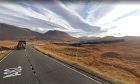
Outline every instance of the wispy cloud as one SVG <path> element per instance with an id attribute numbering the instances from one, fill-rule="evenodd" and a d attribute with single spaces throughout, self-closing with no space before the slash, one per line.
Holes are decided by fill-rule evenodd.
<path id="1" fill-rule="evenodd" d="M 65 6 L 66 5 L 59 1 L 55 1 L 51 4 L 46 2 L 41 3 L 31 2 L 33 3 L 21 2 L 0 2 L 0 18 L 1 18 L 0 22 L 2 22 L 22 27 L 26 27 L 31 29 L 34 30 L 41 32 L 46 32 L 46 31 L 55 29 L 65 31 L 71 34 L 75 33 L 74 32 L 78 32 L 77 35 L 75 34 L 75 36 L 81 35 L 83 34 L 83 36 L 86 32 L 90 32 L 97 33 L 102 32 L 100 29 L 100 27 L 92 26 L 85 21 L 77 12 Z"/>
<path id="2" fill-rule="evenodd" d="M 6 23 L 22 27 L 30 28 L 30 29 L 44 33 L 45 32 L 49 30 L 55 30 L 55 29 L 67 32 L 75 36 L 98 36 L 113 35 L 117 36 L 130 35 L 140 35 L 137 31 L 140 26 L 138 22 L 140 22 L 140 8 L 139 4 L 122 3 L 110 1 L 111 2 L 106 2 L 102 1 L 98 2 L 70 2 L 72 1 L 65 2 L 62 0 L 53 0 L 53 1 L 49 3 L 44 1 L 44 2 L 16 2 L 0 2 L 0 22 Z M 128 32 L 128 27 L 130 31 Z"/>
<path id="3" fill-rule="evenodd" d="M 114 2 L 116 3 L 112 2 L 114 3 L 101 3 L 95 7 L 91 8 L 91 12 L 90 10 L 88 16 L 87 14 L 87 19 L 86 19 L 89 23 L 94 25 L 99 26 L 103 29 L 101 30 L 105 30 L 108 31 L 102 34 L 104 35 L 109 35 L 122 36 L 128 35 L 135 36 L 140 36 L 137 31 L 139 31 L 140 24 L 136 23 L 140 21 L 139 17 L 140 19 L 140 7 L 139 3 L 124 3 Z M 129 31 L 130 30 L 132 31 Z M 117 34 L 118 32 L 118 35 Z"/>

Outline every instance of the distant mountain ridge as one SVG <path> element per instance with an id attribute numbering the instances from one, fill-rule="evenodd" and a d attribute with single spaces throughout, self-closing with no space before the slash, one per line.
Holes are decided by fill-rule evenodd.
<path id="1" fill-rule="evenodd" d="M 78 38 L 73 37 L 68 34 L 65 32 L 60 31 L 56 30 L 52 30 L 50 31 L 49 31 L 42 35 L 42 39 L 48 40 L 51 41 L 78 41 Z"/>
<path id="2" fill-rule="evenodd" d="M 77 42 L 77 41 L 84 42 L 93 42 L 106 41 L 121 40 L 121 39 L 128 40 L 140 40 L 140 36 L 127 36 L 121 37 L 107 36 L 102 38 L 100 37 L 86 37 L 86 36 L 84 37 L 76 38 L 69 35 L 68 33 L 56 30 L 52 30 L 45 33 L 44 34 L 30 30 L 31 29 L 17 27 L 15 26 L 2 23 L 0 23 L 0 40 L 14 40 L 29 39 L 38 39 L 50 41 L 58 41 Z"/>
<path id="3" fill-rule="evenodd" d="M 79 37 L 80 41 L 82 42 L 86 41 L 90 41 L 102 38 L 100 37 L 92 37 L 82 36 L 84 37 Z"/>
<path id="4" fill-rule="evenodd" d="M 118 42 L 132 40 L 140 40 L 140 36 L 131 36 L 117 37 L 111 36 L 108 36 L 104 37 L 100 38 L 102 37 L 82 37 L 80 38 L 80 42 L 85 43 L 103 43 L 106 42 L 104 43 L 108 42 L 106 43 L 113 42 Z"/>
<path id="5" fill-rule="evenodd" d="M 56 30 L 52 30 L 45 33 L 44 34 L 36 32 L 26 28 L 22 28 L 11 25 L 0 23 L 0 40 L 16 40 L 31 39 L 38 39 L 52 41 L 78 41 L 78 38 L 73 37 L 68 34 L 65 32 L 60 31 Z"/>

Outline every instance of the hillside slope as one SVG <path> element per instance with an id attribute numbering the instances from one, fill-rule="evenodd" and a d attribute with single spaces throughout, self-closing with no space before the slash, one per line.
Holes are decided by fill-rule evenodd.
<path id="1" fill-rule="evenodd" d="M 40 35 L 38 32 L 33 31 L 29 29 L 23 28 L 21 28 L 14 26 L 6 24 L 0 23 L 0 31 L 1 29 L 0 34 L 0 39 L 3 40 L 9 39 L 7 40 L 16 39 L 29 39 L 34 38 Z"/>

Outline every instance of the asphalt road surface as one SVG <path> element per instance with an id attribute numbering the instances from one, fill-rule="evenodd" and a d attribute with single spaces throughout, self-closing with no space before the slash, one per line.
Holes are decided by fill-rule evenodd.
<path id="1" fill-rule="evenodd" d="M 75 68 L 61 62 L 55 59 L 43 54 L 40 52 L 31 47 L 29 47 L 25 50 L 14 50 L 10 52 L 7 56 L 0 61 L 0 84 L 110 84 L 96 77 L 82 71 L 75 69 Z"/>

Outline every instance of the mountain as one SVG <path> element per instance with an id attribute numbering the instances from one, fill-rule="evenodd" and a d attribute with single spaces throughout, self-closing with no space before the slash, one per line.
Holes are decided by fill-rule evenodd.
<path id="1" fill-rule="evenodd" d="M 90 37 L 84 36 L 79 38 L 81 42 L 90 41 L 95 40 L 101 38 L 99 37 Z"/>
<path id="2" fill-rule="evenodd" d="M 6 24 L 0 23 L 0 39 L 3 40 L 9 39 L 7 40 L 16 39 L 20 39 L 18 40 L 23 39 L 30 39 L 38 37 L 40 34 L 40 33 L 33 31 L 29 29 L 23 28 L 18 27 Z"/>
<path id="3" fill-rule="evenodd" d="M 66 33 L 61 31 L 55 30 L 51 31 L 53 30 L 47 32 L 43 34 L 36 32 L 26 28 L 22 28 L 11 25 L 6 24 L 2 23 L 0 23 L 0 40 L 17 40 L 32 39 L 38 39 L 42 40 L 43 38 L 43 40 L 52 41 L 78 41 L 78 38 L 73 37 Z"/>
<path id="4" fill-rule="evenodd" d="M 131 36 L 117 37 L 111 36 L 107 36 L 105 37 L 101 37 L 103 38 L 98 37 L 100 38 L 96 37 L 80 37 L 80 42 L 83 43 L 89 43 L 93 44 L 100 43 L 113 43 L 118 42 L 131 41 L 135 41 L 140 40 L 140 36 Z"/>
<path id="5" fill-rule="evenodd" d="M 109 36 L 107 36 L 102 38 L 96 39 L 99 41 L 109 41 L 118 40 L 123 39 L 119 37 Z"/>
<path id="6" fill-rule="evenodd" d="M 102 38 L 98 37 L 86 37 L 86 36 L 84 37 L 76 38 L 69 35 L 68 33 L 56 30 L 52 30 L 47 32 L 43 34 L 36 32 L 26 28 L 22 28 L 6 24 L 2 23 L 0 23 L 0 40 L 9 40 L 16 39 L 14 40 L 30 39 L 41 39 L 49 41 L 68 41 L 66 42 L 70 41 L 70 42 L 72 41 L 73 42 L 81 40 L 79 41 L 84 42 L 98 42 L 113 41 L 118 41 L 123 39 L 126 40 L 140 40 L 140 36 L 129 36 L 121 37 L 107 36 Z"/>
<path id="7" fill-rule="evenodd" d="M 78 41 L 78 38 L 73 37 L 68 34 L 65 32 L 60 31 L 56 30 L 51 30 L 47 32 L 41 36 L 41 38 L 49 41 L 68 41 L 66 42 L 71 41 Z"/>
<path id="8" fill-rule="evenodd" d="M 97 41 L 95 42 L 100 41 L 109 41 L 121 39 L 121 38 L 116 37 L 112 36 L 108 36 L 104 37 L 100 38 L 102 37 L 88 37 L 84 36 L 86 37 L 80 37 L 80 41 L 83 42 L 90 42 L 95 41 L 93 42 Z"/>
<path id="9" fill-rule="evenodd" d="M 87 37 L 83 38 L 86 40 L 82 41 L 80 40 L 81 43 L 89 43 L 93 44 L 102 43 L 112 43 L 125 41 L 125 39 L 118 37 L 111 36 L 108 36 L 104 37 L 100 38 L 102 37 Z"/>
<path id="10" fill-rule="evenodd" d="M 125 37 L 120 37 L 126 40 L 140 40 L 140 36 L 123 36 Z"/>

